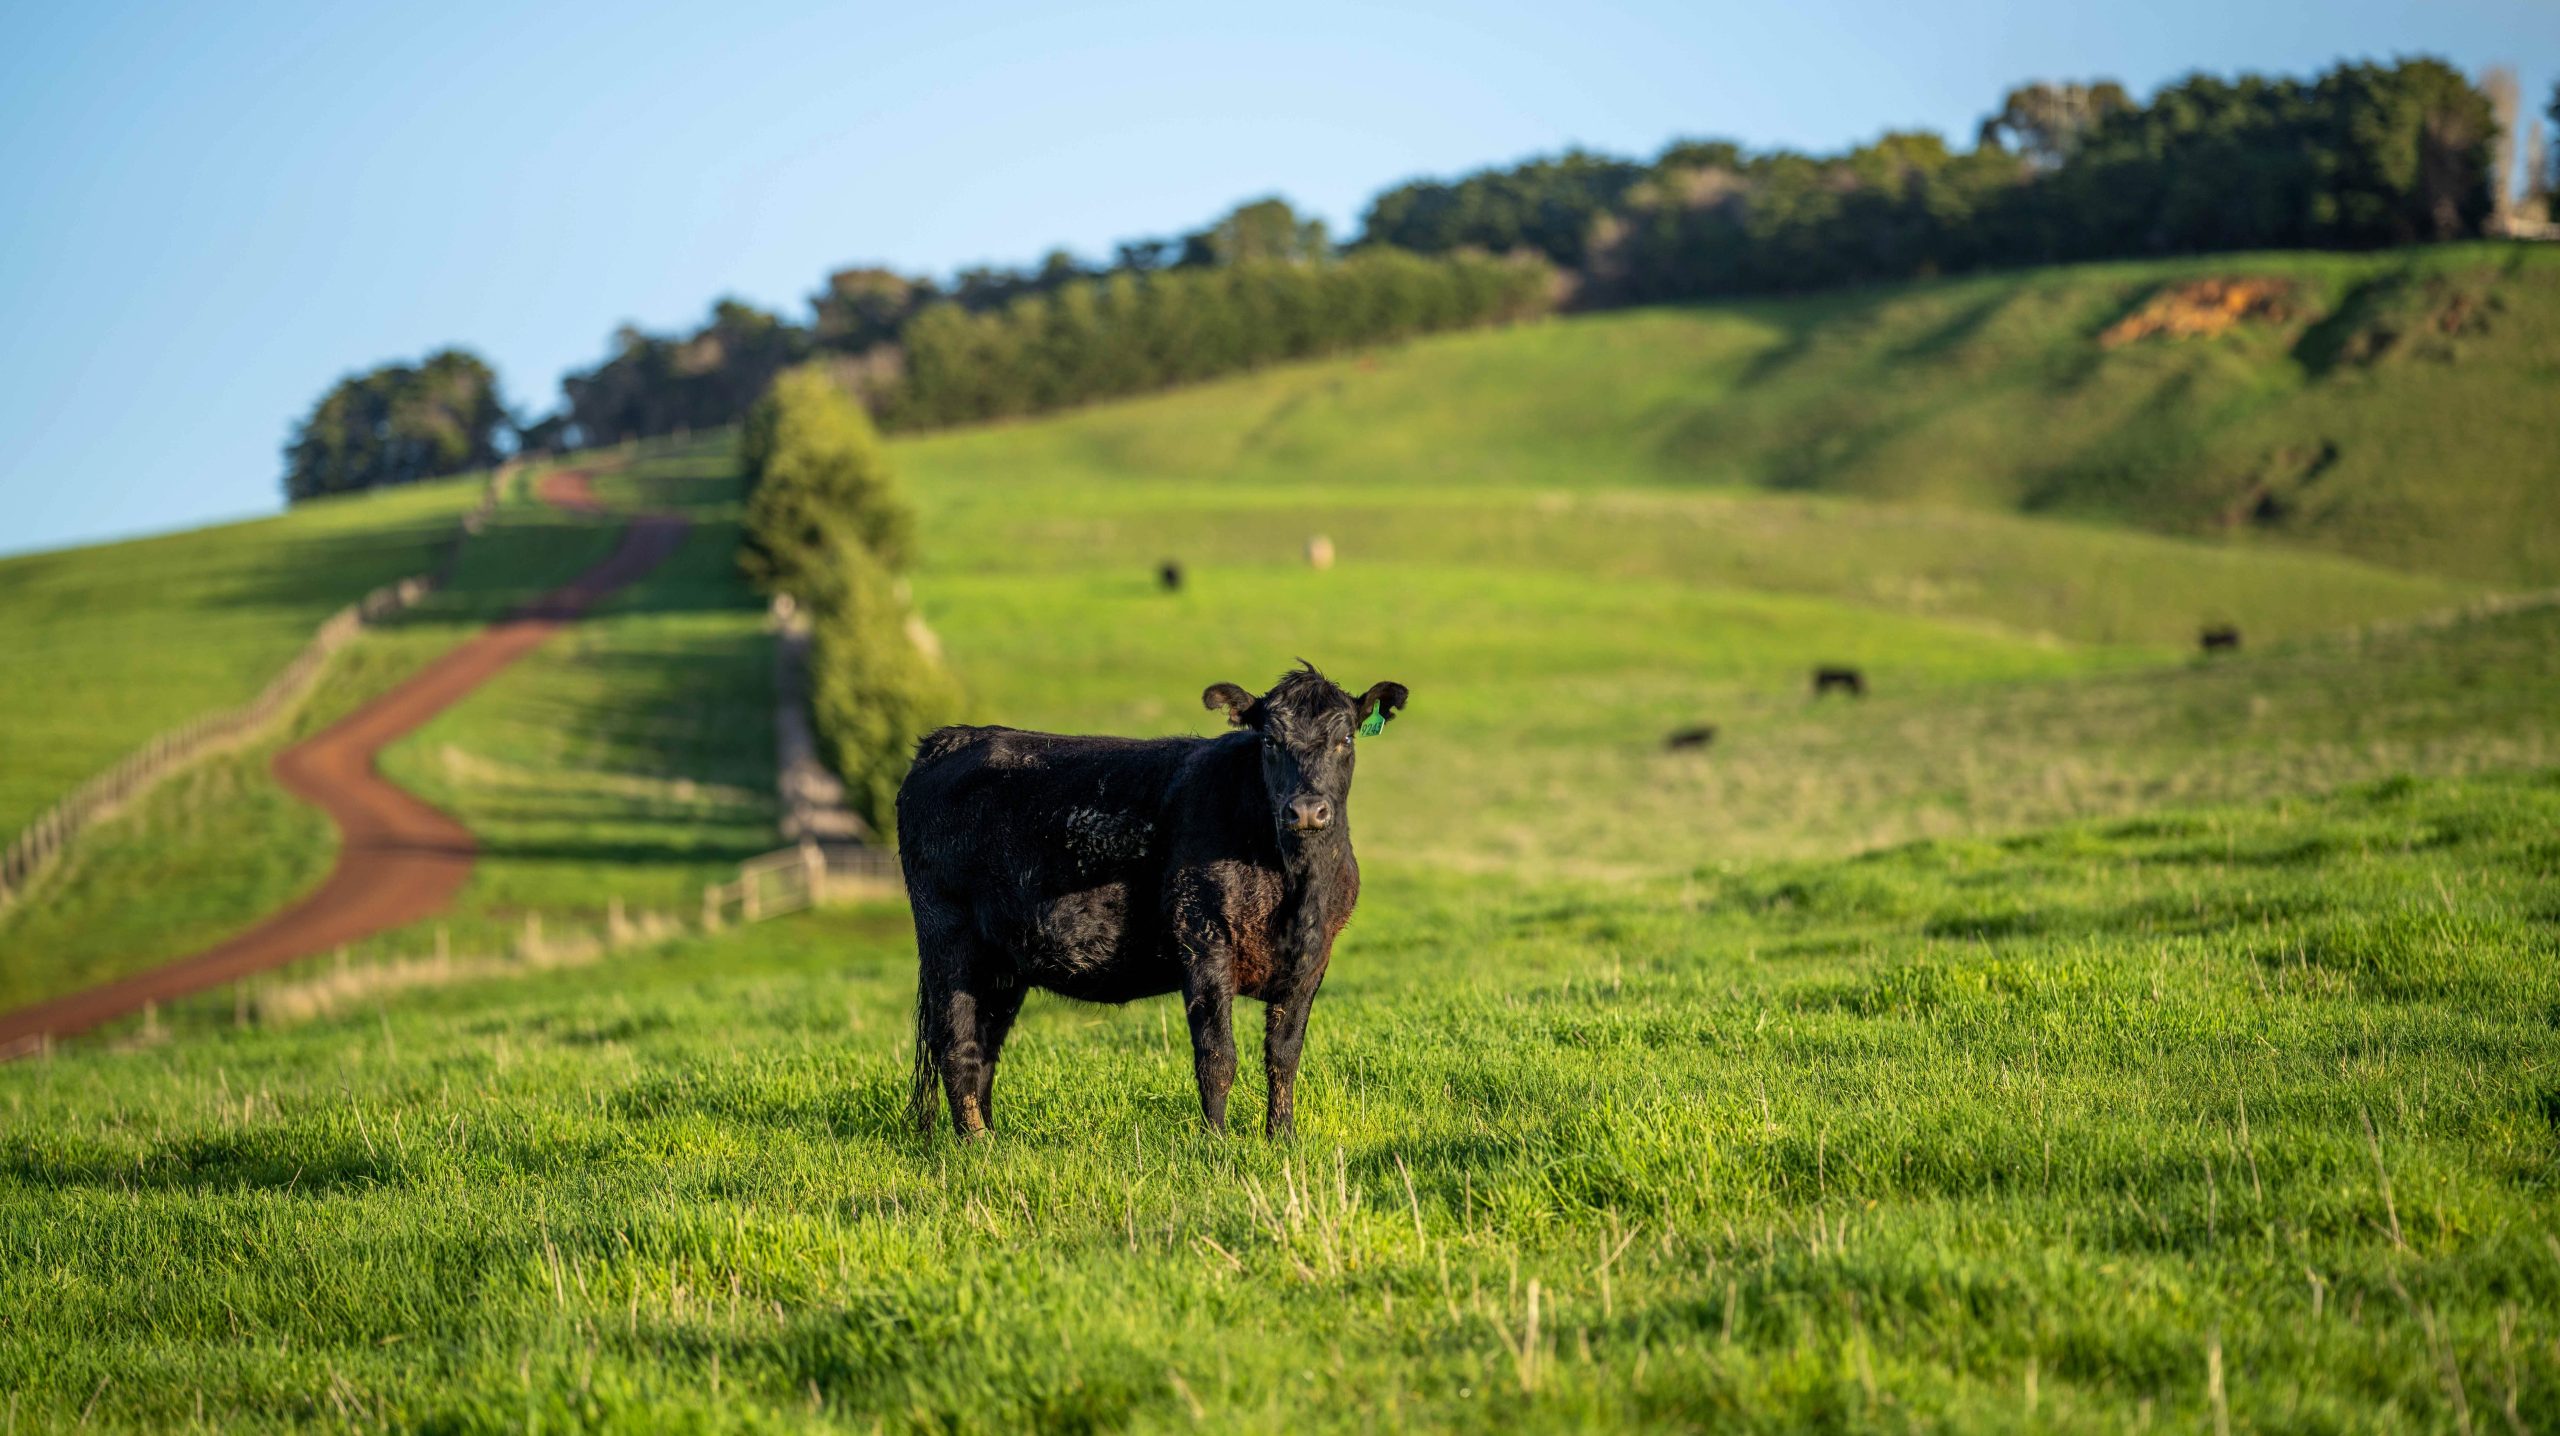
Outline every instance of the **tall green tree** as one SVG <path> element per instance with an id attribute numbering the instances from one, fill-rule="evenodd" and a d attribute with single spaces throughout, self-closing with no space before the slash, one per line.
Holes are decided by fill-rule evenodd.
<path id="1" fill-rule="evenodd" d="M 911 554 L 915 527 L 914 513 L 894 481 L 887 455 L 870 417 L 818 364 L 807 364 L 782 372 L 751 410 L 739 433 L 740 464 L 749 486 L 743 559 L 751 575 L 768 589 L 810 601 L 833 581 L 828 571 L 839 536 L 858 543 L 892 572 L 903 569 Z"/>
<path id="2" fill-rule="evenodd" d="M 1241 204 L 1193 239 L 1195 262 L 1229 265 L 1256 263 L 1305 263 L 1325 258 L 1332 252 L 1323 220 L 1299 216 L 1286 200 L 1276 195 Z"/>
<path id="3" fill-rule="evenodd" d="M 2081 138 L 2107 117 L 2134 109 L 2134 103 L 2121 86 L 2112 80 L 2089 83 L 2035 83 L 2011 90 L 2003 99 L 2000 109 L 1982 123 L 1979 142 L 2018 153 L 2037 172 L 2057 169 L 2070 158 Z"/>
<path id="4" fill-rule="evenodd" d="M 440 477 L 492 465 L 501 458 L 501 440 L 512 424 L 500 397 L 496 372 L 475 354 L 447 348 L 414 365 L 394 363 L 343 379 L 327 391 L 297 426 L 284 448 L 284 488 L 290 501 Z"/>
<path id="5" fill-rule="evenodd" d="M 1417 180 L 1377 195 L 1363 216 L 1361 241 L 1433 255 L 1471 247 L 1499 253 L 1531 248 L 1565 269 L 1582 269 L 1592 224 L 1649 175 L 1648 165 L 1576 151 L 1511 167 L 1480 170 L 1454 181 Z"/>

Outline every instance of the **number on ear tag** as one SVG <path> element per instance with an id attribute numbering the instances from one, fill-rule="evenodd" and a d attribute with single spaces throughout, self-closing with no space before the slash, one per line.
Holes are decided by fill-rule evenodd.
<path id="1" fill-rule="evenodd" d="M 1387 720 L 1383 705 L 1359 725 L 1358 732 L 1362 737 L 1375 737 L 1382 733 Z"/>

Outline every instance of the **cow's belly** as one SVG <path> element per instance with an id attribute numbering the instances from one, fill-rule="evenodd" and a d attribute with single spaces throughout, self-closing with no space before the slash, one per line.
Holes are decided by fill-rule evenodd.
<path id="1" fill-rule="evenodd" d="M 1018 952 L 1032 984 L 1082 1001 L 1120 1002 L 1179 990 L 1182 975 L 1165 945 L 1153 937 L 1154 923 L 1130 923 L 1128 885 L 1114 883 L 1048 900 L 1039 906 L 1032 928 L 1023 938 Z"/>

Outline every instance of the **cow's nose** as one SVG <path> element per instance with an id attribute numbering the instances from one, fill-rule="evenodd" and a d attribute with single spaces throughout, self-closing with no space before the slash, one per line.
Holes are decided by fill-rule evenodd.
<path id="1" fill-rule="evenodd" d="M 1329 825 L 1332 815 L 1330 805 L 1326 800 L 1316 797 L 1302 797 L 1291 800 L 1289 812 L 1292 825 L 1297 831 L 1321 830 Z"/>

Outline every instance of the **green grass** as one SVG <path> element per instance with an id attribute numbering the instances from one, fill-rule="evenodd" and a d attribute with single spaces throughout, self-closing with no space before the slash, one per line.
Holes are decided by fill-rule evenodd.
<path id="1" fill-rule="evenodd" d="M 279 517 L 123 543 L 0 559 L 0 842 L 72 789 L 157 734 L 205 713 L 247 702 L 308 642 L 322 619 L 382 584 L 430 570 L 481 491 L 482 479 L 467 477 L 375 495 L 315 502 Z"/>
<path id="2" fill-rule="evenodd" d="M 385 774 L 462 820 L 481 841 L 478 865 L 449 922 L 454 942 L 486 949 L 498 946 L 530 912 L 597 926 L 616 896 L 630 913 L 695 914 L 704 885 L 733 877 L 740 860 L 778 847 L 772 649 L 761 602 L 743 585 L 737 565 L 739 494 L 727 440 L 660 447 L 598 484 L 605 501 L 623 511 L 680 510 L 692 524 L 685 546 L 664 566 L 385 754 Z M 415 948 L 415 933 L 384 943 L 392 951 Z"/>
<path id="3" fill-rule="evenodd" d="M 26 899 L 0 912 L 0 1008 L 39 1000 L 184 956 L 254 924 L 318 885 L 335 859 L 335 835 L 324 816 L 285 795 L 268 774 L 275 752 L 326 727 L 501 615 L 592 564 L 610 550 L 615 528 L 558 513 L 519 496 L 500 508 L 488 530 L 468 544 L 453 583 L 412 610 L 370 630 L 334 657 L 308 699 L 258 740 L 192 765 L 84 835 Z"/>
<path id="4" fill-rule="evenodd" d="M 114 1427 L 352 1425 L 426 1429 L 1548 1429 L 1581 1427 L 2214 1429 L 2381 1430 L 2547 1429 L 2560 1415 L 2560 1262 L 2553 1252 L 2554 885 L 2560 775 L 2463 783 L 2392 781 L 2317 801 L 2176 812 L 2001 841 L 1917 844 L 1854 860 L 1697 871 L 1641 884 L 1521 883 L 1405 870 L 1374 883 L 1319 1006 L 1295 1147 L 1197 1132 L 1184 1042 L 1165 1002 L 1096 1010 L 1036 998 L 1005 1060 L 997 1139 L 969 1151 L 916 1140 L 899 1125 L 911 963 L 897 911 L 827 913 L 595 968 L 458 986 L 338 1019 L 0 1069 L 0 1378 L 20 1422 Z"/>
<path id="5" fill-rule="evenodd" d="M 737 506 L 720 439 L 656 448 L 605 486 L 619 506 L 684 508 L 695 539 L 660 575 L 391 752 L 385 769 L 473 825 L 487 860 L 453 916 L 454 968 L 368 964 L 425 950 L 424 931 L 362 945 L 349 978 L 308 971 L 164 1014 L 163 1028 L 0 1071 L 0 1380 L 29 1424 L 685 1429 L 1890 1428 L 2505 1430 L 2560 1420 L 2560 1086 L 2560 607 L 2416 618 L 2555 575 L 2537 396 L 2550 386 L 2550 257 L 2463 250 L 2056 270 L 1780 303 L 1595 316 L 1292 369 L 1044 422 L 899 441 L 926 541 L 913 589 L 984 720 L 1074 731 L 1207 732 L 1203 685 L 1266 682 L 1301 654 L 1348 682 L 1405 681 L 1413 706 L 1364 752 L 1355 802 L 1368 887 L 1316 1017 L 1295 1147 L 1200 1134 L 1178 1012 L 1034 1000 L 1005 1063 L 997 1140 L 965 1151 L 900 1128 L 913 956 L 900 910 L 837 910 L 620 955 L 498 956 L 526 912 L 592 927 L 607 901 L 669 909 L 771 839 L 770 649 L 729 558 Z M 138 812 L 130 862 L 85 873 L 47 931 L 64 973 L 115 960 L 95 932 L 175 935 L 274 898 L 311 862 L 251 754 Z M 2295 275 L 2306 307 L 2287 328 L 2101 355 L 2094 332 L 2170 277 L 2237 270 Z M 2432 311 L 2424 274 L 2500 270 L 2487 331 L 2340 362 L 2345 337 Z M 2252 470 L 2277 512 L 2224 529 L 2223 466 L 2312 437 L 2339 450 L 2316 479 Z M 454 636 L 426 617 L 357 647 L 306 723 Z M 1874 696 L 1814 702 L 1809 668 L 1859 664 Z M 2209 663 L 2190 651 L 2201 623 L 2238 622 L 2249 647 Z M 1718 724 L 1706 753 L 1664 753 L 1668 729 Z M 1296 557 L 1314 531 L 1345 555 L 1323 574 Z M 1162 558 L 1190 567 L 1181 595 L 1153 588 Z"/>
<path id="6" fill-rule="evenodd" d="M 2326 550 L 2465 581 L 2560 583 L 2560 509 L 2548 497 L 2560 465 L 2547 418 L 2560 380 L 2560 252 L 2475 244 L 2357 256 L 2272 254 L 2048 269 L 1767 302 L 1619 312 L 1426 341 L 1392 352 L 1300 367 L 1049 421 L 922 439 L 901 446 L 913 471 L 952 480 L 985 505 L 1050 494 L 1025 515 L 1088 533 L 1139 505 L 1153 510 L 1281 489 L 1300 505 L 1422 490 L 1463 506 L 1509 490 L 1574 495 L 1597 488 L 1770 489 L 2068 516 L 2211 539 L 2249 553 L 2271 544 Z M 2274 275 L 2296 284 L 2295 317 L 2215 339 L 2100 349 L 2095 335 L 2165 283 L 2216 275 Z M 2368 360 L 2339 354 L 2388 330 L 2404 337 Z M 2458 293 L 2475 332 L 2441 335 Z"/>

